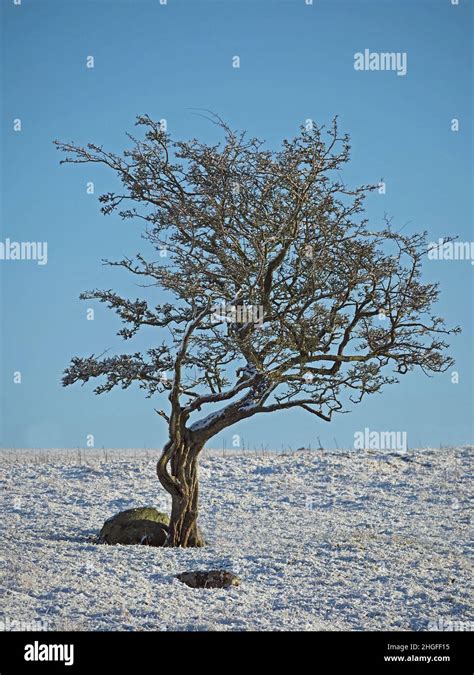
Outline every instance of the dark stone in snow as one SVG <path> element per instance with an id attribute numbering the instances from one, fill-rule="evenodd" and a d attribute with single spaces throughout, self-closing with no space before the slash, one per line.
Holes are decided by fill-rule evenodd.
<path id="1" fill-rule="evenodd" d="M 192 588 L 225 588 L 233 586 L 239 586 L 241 582 L 237 576 L 231 572 L 223 570 L 211 570 L 207 571 L 189 571 L 178 574 L 176 578 Z"/>
<path id="2" fill-rule="evenodd" d="M 106 521 L 99 534 L 99 543 L 111 544 L 136 545 L 140 545 L 163 546 L 166 540 L 168 529 L 169 518 L 166 514 L 162 513 L 151 507 L 141 507 L 127 510 L 116 515 Z"/>

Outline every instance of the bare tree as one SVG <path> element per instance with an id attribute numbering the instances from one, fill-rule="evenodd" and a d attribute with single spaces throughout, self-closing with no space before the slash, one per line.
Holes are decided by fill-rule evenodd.
<path id="1" fill-rule="evenodd" d="M 81 294 L 82 299 L 98 299 L 116 312 L 125 326 L 118 333 L 127 341 L 143 326 L 152 326 L 167 333 L 148 352 L 72 359 L 63 377 L 64 386 L 94 378 L 104 378 L 94 391 L 98 394 L 137 382 L 150 396 L 168 391 L 169 411 L 157 410 L 169 425 L 169 437 L 157 465 L 158 479 L 173 498 L 168 546 L 202 546 L 203 540 L 198 527 L 198 456 L 207 441 L 225 428 L 257 414 L 300 408 L 328 423 L 337 411 L 341 412 L 418 366 L 426 373 L 444 371 L 454 362 L 445 353 L 444 335 L 460 329 L 446 329 L 443 320 L 430 313 L 438 294 L 437 285 L 420 281 L 422 259 L 427 250 L 426 233 L 407 235 L 395 232 L 387 220 L 375 231 L 361 215 L 365 196 L 375 185 L 347 188 L 338 173 L 350 157 L 349 137 L 338 133 L 337 117 L 330 127 L 301 128 L 298 137 L 283 141 L 280 151 L 265 150 L 262 142 L 232 130 L 216 117 L 224 141 L 212 147 L 195 140 L 174 143 L 160 125 L 147 116 L 139 116 L 136 124 L 145 129 L 142 140 L 129 136 L 132 146 L 120 156 L 91 143 L 85 147 L 56 141 L 57 148 L 68 153 L 63 162 L 104 164 L 119 176 L 123 189 L 100 196 L 103 213 L 145 220 L 144 237 L 167 256 L 149 262 L 141 255 L 105 264 L 121 267 L 172 295 L 175 301 L 151 306 L 147 301 L 124 299 L 111 290 L 94 290 Z"/>

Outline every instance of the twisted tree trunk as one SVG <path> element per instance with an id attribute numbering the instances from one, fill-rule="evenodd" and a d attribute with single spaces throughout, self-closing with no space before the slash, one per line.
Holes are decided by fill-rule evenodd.
<path id="1" fill-rule="evenodd" d="M 166 444 L 157 465 L 157 474 L 161 483 L 171 496 L 172 504 L 168 537 L 165 545 L 172 547 L 199 547 L 205 544 L 197 525 L 199 488 L 198 490 L 198 456 L 204 444 L 195 442 L 188 438 L 179 440 L 171 441 Z"/>

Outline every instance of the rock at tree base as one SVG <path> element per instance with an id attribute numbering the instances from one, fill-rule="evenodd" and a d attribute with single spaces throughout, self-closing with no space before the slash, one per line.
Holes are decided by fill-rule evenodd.
<path id="1" fill-rule="evenodd" d="M 167 515 L 158 511 L 152 507 L 143 507 L 130 509 L 120 513 L 107 520 L 101 530 L 99 536 L 99 543 L 112 544 L 135 545 L 140 544 L 154 546 L 163 546 L 166 540 L 168 529 L 169 519 Z"/>
<path id="2" fill-rule="evenodd" d="M 241 582 L 239 578 L 234 574 L 228 571 L 222 570 L 211 570 L 207 571 L 192 571 L 180 573 L 175 577 L 179 580 L 192 588 L 225 588 L 233 586 L 239 586 Z"/>

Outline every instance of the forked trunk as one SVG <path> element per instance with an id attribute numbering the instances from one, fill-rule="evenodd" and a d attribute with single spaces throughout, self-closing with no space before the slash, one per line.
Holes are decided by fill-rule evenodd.
<path id="1" fill-rule="evenodd" d="M 171 495 L 172 503 L 168 536 L 166 546 L 175 547 L 197 547 L 204 546 L 204 541 L 197 525 L 199 492 L 198 485 L 198 455 L 202 447 L 191 443 L 173 443 L 169 442 L 165 447 L 157 466 L 157 474 L 163 486 Z"/>
<path id="2" fill-rule="evenodd" d="M 187 497 L 173 496 L 168 539 L 165 545 L 173 547 L 179 546 L 186 547 L 197 547 L 204 546 L 204 541 L 197 525 L 198 510 L 197 506 L 198 496 L 198 488 L 197 483 Z"/>

